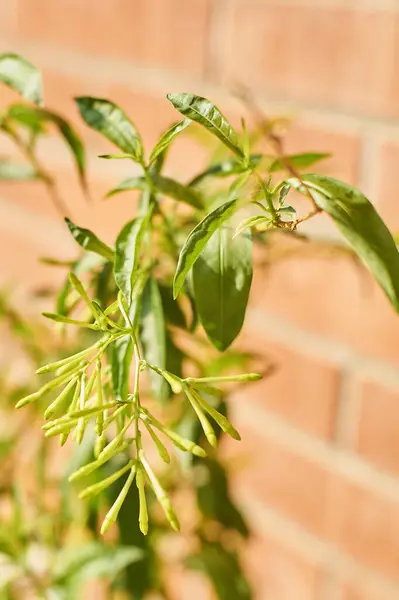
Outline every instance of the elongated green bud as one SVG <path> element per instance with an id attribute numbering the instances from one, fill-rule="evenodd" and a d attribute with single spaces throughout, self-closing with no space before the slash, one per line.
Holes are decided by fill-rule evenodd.
<path id="1" fill-rule="evenodd" d="M 68 481 L 72 482 L 88 475 L 107 462 L 111 458 L 124 451 L 131 443 L 131 439 L 127 440 L 124 440 L 119 447 L 117 447 L 111 455 L 106 457 L 98 458 L 94 461 L 83 466 L 69 476 Z"/>
<path id="2" fill-rule="evenodd" d="M 97 318 L 97 312 L 90 299 L 88 296 L 86 291 L 82 283 L 76 275 L 72 271 L 69 275 L 69 279 L 70 283 L 85 302 L 95 318 Z"/>
<path id="3" fill-rule="evenodd" d="M 17 409 L 34 402 L 38 400 L 44 396 L 46 392 L 42 387 L 42 389 L 27 396 L 21 399 L 17 402 L 16 407 Z"/>
<path id="4" fill-rule="evenodd" d="M 143 422 L 145 422 L 145 417 L 149 419 L 152 425 L 155 427 L 170 439 L 176 447 L 183 451 L 186 451 L 203 458 L 207 456 L 206 451 L 191 440 L 187 439 L 170 429 L 166 427 L 145 409 L 142 407 L 143 418 Z"/>
<path id="5" fill-rule="evenodd" d="M 80 394 L 79 407 L 80 411 L 84 410 L 85 406 L 86 396 L 86 374 L 85 372 L 81 374 L 80 389 Z M 78 420 L 77 428 L 75 433 L 75 437 L 77 444 L 81 443 L 83 439 L 86 427 L 86 423 L 85 419 L 81 417 Z"/>
<path id="6" fill-rule="evenodd" d="M 79 359 L 63 366 L 56 371 L 56 376 L 62 375 L 68 373 L 72 375 L 73 374 L 78 371 L 83 367 L 87 368 L 89 365 L 89 361 Z"/>
<path id="7" fill-rule="evenodd" d="M 59 369 L 72 362 L 75 362 L 81 359 L 94 350 L 104 342 L 104 338 L 88 348 L 82 351 L 64 359 L 45 365 L 37 370 L 35 374 L 42 374 L 55 371 Z"/>
<path id="8" fill-rule="evenodd" d="M 103 405 L 103 397 L 102 376 L 102 372 L 101 359 L 97 359 L 96 371 L 97 385 L 97 404 L 98 408 L 102 409 Z M 98 436 L 102 435 L 104 427 L 104 420 L 106 412 L 101 409 L 97 417 L 96 424 L 96 432 Z"/>
<path id="9" fill-rule="evenodd" d="M 143 468 L 139 465 L 137 468 L 136 480 L 136 484 L 138 489 L 139 497 L 139 527 L 143 535 L 147 535 L 148 531 L 148 514 L 146 498 L 145 491 L 145 480 Z"/>
<path id="10" fill-rule="evenodd" d="M 44 414 L 44 419 L 48 419 L 53 416 L 57 409 L 61 406 L 71 390 L 73 386 L 77 384 L 78 378 L 75 378 L 70 381 L 57 397 L 47 408 Z"/>
<path id="11" fill-rule="evenodd" d="M 195 388 L 197 388 L 207 394 L 211 396 L 217 397 L 221 397 L 224 395 L 224 391 L 216 387 L 202 383 L 197 381 L 195 384 Z"/>
<path id="12" fill-rule="evenodd" d="M 116 420 L 121 413 L 126 411 L 126 404 L 122 404 L 124 405 L 119 406 L 116 409 L 112 414 L 107 417 L 104 421 L 103 429 L 105 430 L 114 420 Z"/>
<path id="13" fill-rule="evenodd" d="M 196 385 L 199 383 L 213 383 L 236 382 L 240 382 L 255 381 L 261 379 L 262 375 L 255 373 L 251 373 L 247 374 L 243 374 L 228 376 L 215 377 L 193 378 L 188 378 L 184 379 L 184 382 L 191 385 Z"/>
<path id="14" fill-rule="evenodd" d="M 216 447 L 217 445 L 217 439 L 211 424 L 210 423 L 198 402 L 194 397 L 189 387 L 187 385 L 183 388 L 200 422 L 205 435 L 207 439 L 211 446 Z"/>
<path id="15" fill-rule="evenodd" d="M 123 487 L 116 500 L 106 515 L 102 524 L 101 529 L 102 536 L 116 520 L 118 516 L 120 509 L 133 482 L 136 472 L 136 468 L 137 467 L 133 466 L 127 479 Z"/>
<path id="16" fill-rule="evenodd" d="M 88 487 L 79 494 L 79 498 L 83 499 L 89 496 L 97 495 L 106 489 L 121 477 L 125 473 L 132 468 L 136 461 L 132 460 L 127 464 L 117 471 L 102 481 L 92 485 Z"/>
<path id="17" fill-rule="evenodd" d="M 69 421 L 65 421 L 54 426 L 46 430 L 45 437 L 48 438 L 56 436 L 65 433 L 69 433 L 78 423 L 79 419 L 70 419 Z"/>
<path id="18" fill-rule="evenodd" d="M 71 373 L 67 372 L 55 378 L 50 382 L 44 385 L 41 389 L 36 392 L 25 397 L 18 401 L 15 408 L 20 408 L 41 398 L 47 393 L 67 382 L 71 378 Z"/>
<path id="19" fill-rule="evenodd" d="M 60 323 L 75 325 L 86 328 L 96 331 L 100 330 L 100 326 L 96 324 L 87 323 L 87 322 L 73 319 L 54 313 L 43 312 L 42 315 L 44 317 L 54 321 Z"/>
<path id="20" fill-rule="evenodd" d="M 219 412 L 207 402 L 202 398 L 201 394 L 196 391 L 195 389 L 190 390 L 198 402 L 218 424 L 223 431 L 234 439 L 237 440 L 241 440 L 241 436 L 226 417 Z"/>
<path id="21" fill-rule="evenodd" d="M 61 447 L 64 446 L 68 438 L 69 434 L 70 433 L 63 433 L 60 437 L 60 443 Z"/>
<path id="22" fill-rule="evenodd" d="M 133 422 L 135 416 L 132 416 L 117 435 L 103 450 L 99 456 L 99 460 L 100 459 L 111 456 L 114 451 L 121 443 L 129 428 Z"/>
<path id="23" fill-rule="evenodd" d="M 116 300 L 104 310 L 104 314 L 107 316 L 116 312 L 119 308 L 118 301 Z"/>
<path id="24" fill-rule="evenodd" d="M 147 421 L 148 420 L 143 420 L 144 424 L 152 439 L 154 443 L 157 448 L 159 454 L 163 461 L 168 464 L 170 463 L 170 457 L 166 448 L 155 432 Z"/>
<path id="25" fill-rule="evenodd" d="M 168 382 L 174 394 L 178 394 L 182 391 L 183 387 L 182 386 L 182 382 L 180 378 L 169 372 L 164 369 L 162 369 L 148 363 L 146 364 L 149 368 L 161 376 Z"/>
<path id="26" fill-rule="evenodd" d="M 71 412 L 57 419 L 45 423 L 42 427 L 43 430 L 48 430 L 55 426 L 65 423 L 72 419 L 87 418 L 95 415 L 105 409 L 109 409 L 113 408 L 118 405 L 115 403 L 110 403 L 101 408 L 99 407 L 91 407 Z"/>
<path id="27" fill-rule="evenodd" d="M 179 531 L 180 529 L 180 525 L 174 510 L 171 502 L 168 496 L 154 473 L 151 468 L 144 455 L 143 451 L 140 451 L 139 457 L 142 464 L 145 470 L 150 481 L 155 494 L 165 513 L 166 517 L 174 530 Z"/>
<path id="28" fill-rule="evenodd" d="M 99 456 L 107 444 L 107 438 L 105 434 L 105 432 L 104 431 L 101 435 L 96 438 L 94 449 L 94 455 L 97 460 Z"/>

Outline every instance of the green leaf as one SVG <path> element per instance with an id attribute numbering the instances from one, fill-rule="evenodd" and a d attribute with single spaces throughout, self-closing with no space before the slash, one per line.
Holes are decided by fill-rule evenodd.
<path id="1" fill-rule="evenodd" d="M 399 312 L 399 254 L 392 236 L 388 229 L 369 200 L 358 190 L 338 180 L 325 176 L 313 174 L 303 175 L 302 180 L 310 191 L 317 205 L 332 217 L 334 223 L 356 253 L 370 270 L 388 297 L 397 312 Z M 294 188 L 304 191 L 299 180 L 292 179 L 288 181 Z"/>
<path id="2" fill-rule="evenodd" d="M 128 178 L 124 180 L 117 186 L 109 191 L 106 195 L 107 198 L 115 195 L 124 191 L 134 190 L 138 190 L 142 191 L 146 190 L 148 185 L 144 177 L 134 177 L 132 178 Z"/>
<path id="3" fill-rule="evenodd" d="M 152 173 L 152 179 L 157 191 L 178 201 L 182 201 L 196 208 L 202 208 L 203 204 L 199 195 L 188 187 L 175 180 L 161 176 L 157 173 Z M 145 190 L 148 184 L 144 177 L 134 177 L 123 180 L 119 185 L 108 192 L 106 197 L 110 197 L 124 191 L 135 190 Z"/>
<path id="4" fill-rule="evenodd" d="M 65 218 L 65 222 L 67 223 L 69 230 L 76 241 L 81 247 L 87 251 L 93 252 L 102 256 L 112 262 L 114 259 L 114 253 L 112 249 L 103 242 L 93 233 L 89 230 L 75 225 L 69 218 Z"/>
<path id="5" fill-rule="evenodd" d="M 36 104 L 41 105 L 43 100 L 42 95 L 42 80 L 40 72 L 34 65 L 19 55 L 10 53 L 5 53 L 0 55 L 0 80 L 11 88 L 17 91 L 27 100 L 31 101 Z"/>
<path id="6" fill-rule="evenodd" d="M 131 486 L 118 514 L 117 523 L 119 531 L 119 543 L 123 545 L 134 546 L 140 548 L 143 553 L 143 561 L 129 564 L 123 573 L 122 584 L 125 590 L 129 592 L 129 597 L 133 600 L 140 600 L 154 587 L 156 587 L 156 579 L 159 575 L 157 560 L 151 541 L 150 536 L 143 536 L 139 528 L 138 518 L 139 510 L 139 500 L 136 486 Z M 109 505 L 113 504 L 122 488 L 123 484 L 123 480 L 119 480 L 106 491 Z"/>
<path id="7" fill-rule="evenodd" d="M 141 325 L 141 331 L 140 336 L 143 347 L 144 356 L 145 360 L 159 368 L 166 369 L 166 333 L 164 316 L 161 295 L 156 280 L 152 278 L 147 281 L 142 300 Z M 165 380 L 152 370 L 150 374 L 153 391 L 156 397 L 161 401 L 165 401 L 168 395 L 168 389 Z"/>
<path id="8" fill-rule="evenodd" d="M 204 542 L 201 549 L 197 554 L 189 556 L 187 560 L 188 568 L 202 572 L 210 579 L 219 600 L 252 600 L 252 595 L 251 590 L 242 570 L 239 563 L 237 555 L 233 552 L 228 550 L 218 543 L 208 543 Z"/>
<path id="9" fill-rule="evenodd" d="M 126 224 L 118 235 L 116 242 L 114 269 L 115 280 L 118 287 L 122 292 L 130 305 L 134 281 L 137 270 L 142 241 L 149 222 L 148 216 L 134 219 Z"/>
<path id="10" fill-rule="evenodd" d="M 306 169 L 320 161 L 330 157 L 332 155 L 328 153 L 300 153 L 302 154 L 288 155 L 284 157 L 287 162 L 295 169 Z M 284 163 L 285 162 L 280 159 L 275 159 L 268 169 L 270 173 L 286 169 L 285 168 Z"/>
<path id="11" fill-rule="evenodd" d="M 166 131 L 160 138 L 154 147 L 151 153 L 149 163 L 153 163 L 157 158 L 157 157 L 165 151 L 176 136 L 183 131 L 192 123 L 191 119 L 185 119 L 175 124 Z"/>
<path id="12" fill-rule="evenodd" d="M 193 94 L 185 93 L 179 93 L 175 94 L 169 94 L 166 96 L 177 110 L 186 117 L 201 124 L 220 139 L 226 146 L 241 158 L 244 158 L 244 153 L 239 136 L 229 123 L 226 118 L 214 104 L 207 99 Z"/>
<path id="13" fill-rule="evenodd" d="M 256 215 L 258 216 L 253 216 L 245 219 L 238 225 L 234 233 L 234 237 L 235 237 L 242 233 L 245 229 L 258 226 L 259 225 L 266 224 L 270 222 L 270 217 L 260 215 Z"/>
<path id="14" fill-rule="evenodd" d="M 243 325 L 252 279 L 252 239 L 250 233 L 241 234 L 233 238 L 233 229 L 226 227 L 221 227 L 212 237 L 202 251 L 193 268 L 193 281 L 196 304 L 200 319 L 209 339 L 218 350 L 223 351 L 230 345 L 239 333 Z"/>
<path id="15" fill-rule="evenodd" d="M 142 142 L 139 134 L 134 125 L 122 109 L 112 102 L 105 99 L 89 97 L 79 97 L 75 99 L 81 115 L 85 122 L 92 128 L 102 134 L 125 153 L 131 155 L 133 159 L 142 164 L 144 160 L 144 152 Z"/>
<path id="16" fill-rule="evenodd" d="M 242 162 L 233 157 L 212 165 L 207 169 L 193 178 L 189 183 L 188 186 L 195 186 L 202 182 L 202 180 L 210 176 L 218 177 L 219 178 L 228 177 L 235 174 L 239 174 L 248 168 L 243 166 Z M 257 166 L 263 158 L 261 154 L 255 154 L 250 156 L 250 164 L 253 168 Z"/>
<path id="17" fill-rule="evenodd" d="M 40 175 L 36 171 L 32 165 L 28 164 L 13 163 L 8 161 L 0 161 L 0 180 L 5 181 L 23 181 L 35 179 L 40 178 Z"/>
<path id="18" fill-rule="evenodd" d="M 72 152 L 77 168 L 83 184 L 84 184 L 85 166 L 85 155 L 83 143 L 78 135 L 67 121 L 55 113 L 41 108 L 33 107 L 20 104 L 15 104 L 8 110 L 8 116 L 19 121 L 32 122 L 49 122 L 56 126 L 62 136 Z"/>
<path id="19" fill-rule="evenodd" d="M 128 565 L 143 559 L 143 553 L 141 549 L 135 547 L 123 546 L 114 547 L 96 542 L 92 542 L 80 547 L 69 547 L 62 549 L 57 553 L 57 558 L 53 570 L 53 577 L 55 582 L 59 584 L 69 579 L 77 579 L 81 582 L 105 577 L 113 579 L 118 573 Z"/>
<path id="20" fill-rule="evenodd" d="M 130 366 L 132 361 L 133 351 L 132 339 L 129 335 L 119 338 L 112 344 L 111 351 L 112 378 L 115 397 L 116 402 L 126 402 L 129 389 L 129 378 Z"/>
<path id="21" fill-rule="evenodd" d="M 155 174 L 153 174 L 153 181 L 155 186 L 159 192 L 176 200 L 184 202 L 187 204 L 196 208 L 203 208 L 203 203 L 199 195 L 187 186 L 186 186 L 175 180 Z"/>
<path id="22" fill-rule="evenodd" d="M 218 228 L 231 217 L 237 207 L 237 200 L 232 200 L 220 206 L 206 216 L 191 232 L 187 238 L 181 251 L 179 257 L 173 284 L 174 298 L 179 294 L 188 273 L 201 253 L 207 243 Z"/>
<path id="23" fill-rule="evenodd" d="M 107 159 L 128 159 L 132 160 L 132 155 L 130 154 L 122 153 L 112 154 L 99 155 L 98 158 Z"/>
<path id="24" fill-rule="evenodd" d="M 184 313 L 180 306 L 179 302 L 173 299 L 173 294 L 171 286 L 165 285 L 160 285 L 159 288 L 162 300 L 163 309 L 167 322 L 171 325 L 185 329 L 187 326 L 186 318 Z"/>

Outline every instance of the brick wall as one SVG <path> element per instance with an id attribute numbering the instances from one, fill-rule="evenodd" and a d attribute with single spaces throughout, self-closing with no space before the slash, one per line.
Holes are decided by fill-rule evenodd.
<path id="1" fill-rule="evenodd" d="M 287 139 L 288 151 L 312 149 L 335 153 L 325 164 L 325 171 L 359 186 L 370 196 L 393 228 L 399 227 L 397 192 L 399 183 L 399 6 L 397 0 L 83 0 L 2 0 L 0 10 L 0 48 L 21 52 L 43 69 L 47 106 L 60 110 L 76 124 L 88 144 L 91 188 L 96 201 L 91 207 L 85 204 L 71 170 L 69 155 L 52 139 L 42 149 L 61 182 L 63 194 L 75 219 L 111 240 L 133 207 L 129 194 L 112 202 L 99 201 L 105 190 L 127 172 L 125 164 L 102 164 L 95 155 L 109 151 L 108 144 L 82 126 L 70 97 L 79 94 L 104 95 L 121 104 L 141 127 L 148 144 L 177 116 L 164 98 L 167 91 L 192 91 L 209 96 L 235 115 L 237 108 L 228 93 L 229 86 L 240 81 L 250 86 L 267 112 L 294 115 L 297 120 Z M 232 409 L 243 434 L 243 444 L 225 448 L 227 453 L 246 467 L 235 472 L 235 494 L 247 509 L 257 537 L 245 558 L 260 600 L 398 600 L 399 589 L 399 320 L 369 277 L 346 259 L 304 258 L 299 255 L 257 273 L 246 330 L 251 348 L 280 366 L 274 376 L 235 396 Z M 36 261 L 40 254 L 68 254 L 72 247 L 52 206 L 39 184 L 0 186 L 0 227 L 1 237 L 0 278 L 32 287 L 55 276 Z M 187 147 L 170 166 L 175 174 L 196 169 L 203 158 L 197 151 L 189 158 Z M 318 233 L 330 234 L 328 226 L 320 219 Z M 1 105 L 12 97 L 2 90 Z M 1 155 L 8 150 L 1 141 Z"/>

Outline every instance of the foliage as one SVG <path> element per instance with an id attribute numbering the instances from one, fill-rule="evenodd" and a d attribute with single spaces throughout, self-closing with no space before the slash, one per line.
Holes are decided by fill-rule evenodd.
<path id="1" fill-rule="evenodd" d="M 73 266 L 57 300 L 57 312 L 43 315 L 55 323 L 79 327 L 78 348 L 66 357 L 56 358 L 36 371 L 46 379 L 42 387 L 20 398 L 16 407 L 45 408 L 45 439 L 59 438 L 62 447 L 70 437 L 78 444 L 78 457 L 67 478 L 86 501 L 86 526 L 95 541 L 83 546 L 76 575 L 76 555 L 48 571 L 46 585 L 54 590 L 62 584 L 62 594 L 70 594 L 79 578 L 94 572 L 111 576 L 124 572 L 114 583 L 130 590 L 132 598 L 140 598 L 151 588 L 167 594 L 157 566 L 159 559 L 155 540 L 167 534 L 157 508 L 161 509 L 173 530 L 181 527 L 171 499 L 178 494 L 181 472 L 193 484 L 199 516 L 186 566 L 207 573 L 219 598 L 249 599 L 252 595 L 238 564 L 237 547 L 248 534 L 246 523 L 230 497 L 227 475 L 216 451 L 221 432 L 239 441 L 240 435 L 228 418 L 226 383 L 242 384 L 261 378 L 257 373 L 231 374 L 228 349 L 242 329 L 252 281 L 252 252 L 254 241 L 265 242 L 275 231 L 299 236 L 298 226 L 325 211 L 378 282 L 395 308 L 399 311 L 399 256 L 393 238 L 372 205 L 360 191 L 327 176 L 300 173 L 327 156 L 319 153 L 286 156 L 271 121 L 257 114 L 259 129 L 271 148 L 271 154 L 259 153 L 244 123 L 240 134 L 213 103 L 192 93 L 168 94 L 168 99 L 184 118 L 165 132 L 147 157 L 139 131 L 121 107 L 103 98 L 80 97 L 75 100 L 84 122 L 117 146 L 121 154 L 107 154 L 101 158 L 132 160 L 142 173 L 121 183 L 108 196 L 134 189 L 141 191 L 135 217 L 124 225 L 111 248 L 90 231 L 67 219 L 66 224 L 83 253 Z M 13 104 L 0 118 L 0 129 L 22 149 L 28 164 L 0 163 L 0 177 L 11 179 L 39 178 L 47 184 L 59 208 L 64 212 L 52 178 L 38 161 L 34 145 L 49 123 L 55 126 L 72 151 L 82 183 L 85 187 L 85 153 L 79 136 L 64 119 L 42 107 L 41 77 L 32 65 L 14 54 L 0 56 L 0 79 L 37 105 Z M 169 146 L 198 125 L 222 144 L 221 157 L 186 184 L 163 175 Z M 216 374 L 208 357 L 201 358 L 204 341 L 203 331 L 216 350 L 225 352 L 227 373 L 223 375 L 223 359 Z M 109 546 L 97 539 L 100 514 L 102 535 L 116 522 L 121 544 L 109 558 Z M 299 217 L 288 199 L 295 204 L 294 189 L 310 201 L 310 212 Z M 68 514 L 69 489 L 63 484 L 65 510 Z M 159 475 L 155 455 L 168 465 Z M 177 448 L 180 466 L 169 457 L 172 448 Z M 63 534 L 53 539 L 53 547 L 63 544 Z M 225 534 L 233 531 L 235 542 L 230 544 Z M 13 554 L 7 554 L 13 567 L 18 565 Z M 237 364 L 246 366 L 242 356 Z"/>

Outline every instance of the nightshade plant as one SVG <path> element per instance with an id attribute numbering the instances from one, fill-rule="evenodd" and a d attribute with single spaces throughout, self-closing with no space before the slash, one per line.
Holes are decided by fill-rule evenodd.
<path id="1" fill-rule="evenodd" d="M 172 527 L 179 530 L 179 522 L 170 499 L 154 471 L 142 441 L 146 431 L 162 460 L 169 464 L 170 456 L 165 441 L 194 456 L 205 457 L 207 450 L 195 441 L 165 424 L 147 397 L 145 374 L 149 375 L 152 396 L 160 402 L 186 403 L 194 413 L 211 448 L 217 445 L 218 428 L 233 438 L 241 439 L 220 405 L 221 385 L 230 382 L 249 382 L 261 376 L 254 373 L 204 377 L 184 374 L 182 364 L 173 360 L 180 343 L 176 330 L 194 331 L 198 318 L 211 344 L 223 353 L 232 343 L 242 329 L 251 286 L 253 240 L 266 238 L 272 230 L 296 235 L 299 225 L 323 212 L 328 214 L 349 245 L 368 267 L 397 311 L 399 307 L 399 254 L 391 234 L 366 196 L 351 186 L 325 175 L 301 173 L 326 156 L 321 154 L 285 155 L 272 123 L 251 109 L 271 150 L 269 154 L 255 153 L 243 120 L 241 132 L 236 131 L 213 102 L 193 94 L 177 93 L 166 97 L 184 118 L 165 132 L 147 156 L 139 132 L 124 111 L 109 100 L 82 96 L 75 100 L 85 123 L 114 144 L 121 153 L 104 155 L 100 158 L 132 160 L 142 173 L 124 181 L 108 193 L 109 197 L 128 190 L 141 191 L 136 217 L 124 225 L 112 248 L 100 240 L 94 233 L 66 219 L 66 223 L 77 244 L 107 267 L 108 302 L 91 292 L 79 275 L 79 263 L 74 267 L 58 300 L 58 313 L 43 313 L 54 322 L 90 329 L 96 337 L 91 345 L 75 354 L 41 367 L 37 374 L 53 376 L 39 390 L 19 400 L 18 409 L 58 391 L 45 411 L 45 437 L 59 436 L 62 445 L 70 436 L 80 445 L 87 430 L 96 432 L 95 458 L 70 475 L 70 481 L 80 481 L 123 452 L 130 457 L 122 467 L 81 491 L 82 498 L 99 494 L 120 478 L 125 478 L 118 495 L 102 522 L 102 533 L 114 523 L 133 484 L 137 487 L 139 502 L 139 524 L 143 535 L 148 533 L 147 490 L 151 488 Z M 80 139 L 63 119 L 41 107 L 42 99 L 40 77 L 34 67 L 16 55 L 0 56 L 0 79 L 33 103 L 14 106 L 1 117 L 0 128 L 24 149 L 30 165 L 19 165 L 18 170 L 49 180 L 35 159 L 34 143 L 48 121 L 56 125 L 73 151 L 83 182 L 84 178 L 84 156 Z M 162 171 L 170 144 L 196 123 L 220 140 L 229 153 L 186 184 L 166 177 Z M 310 211 L 299 217 L 287 199 L 295 197 L 291 190 L 301 193 L 309 202 Z M 177 203 L 172 210 L 165 210 L 165 195 Z M 27 129 L 28 136 L 22 139 L 16 131 L 17 126 Z M 185 240 L 181 233 L 190 228 Z M 8 164 L 10 172 L 18 167 Z"/>

